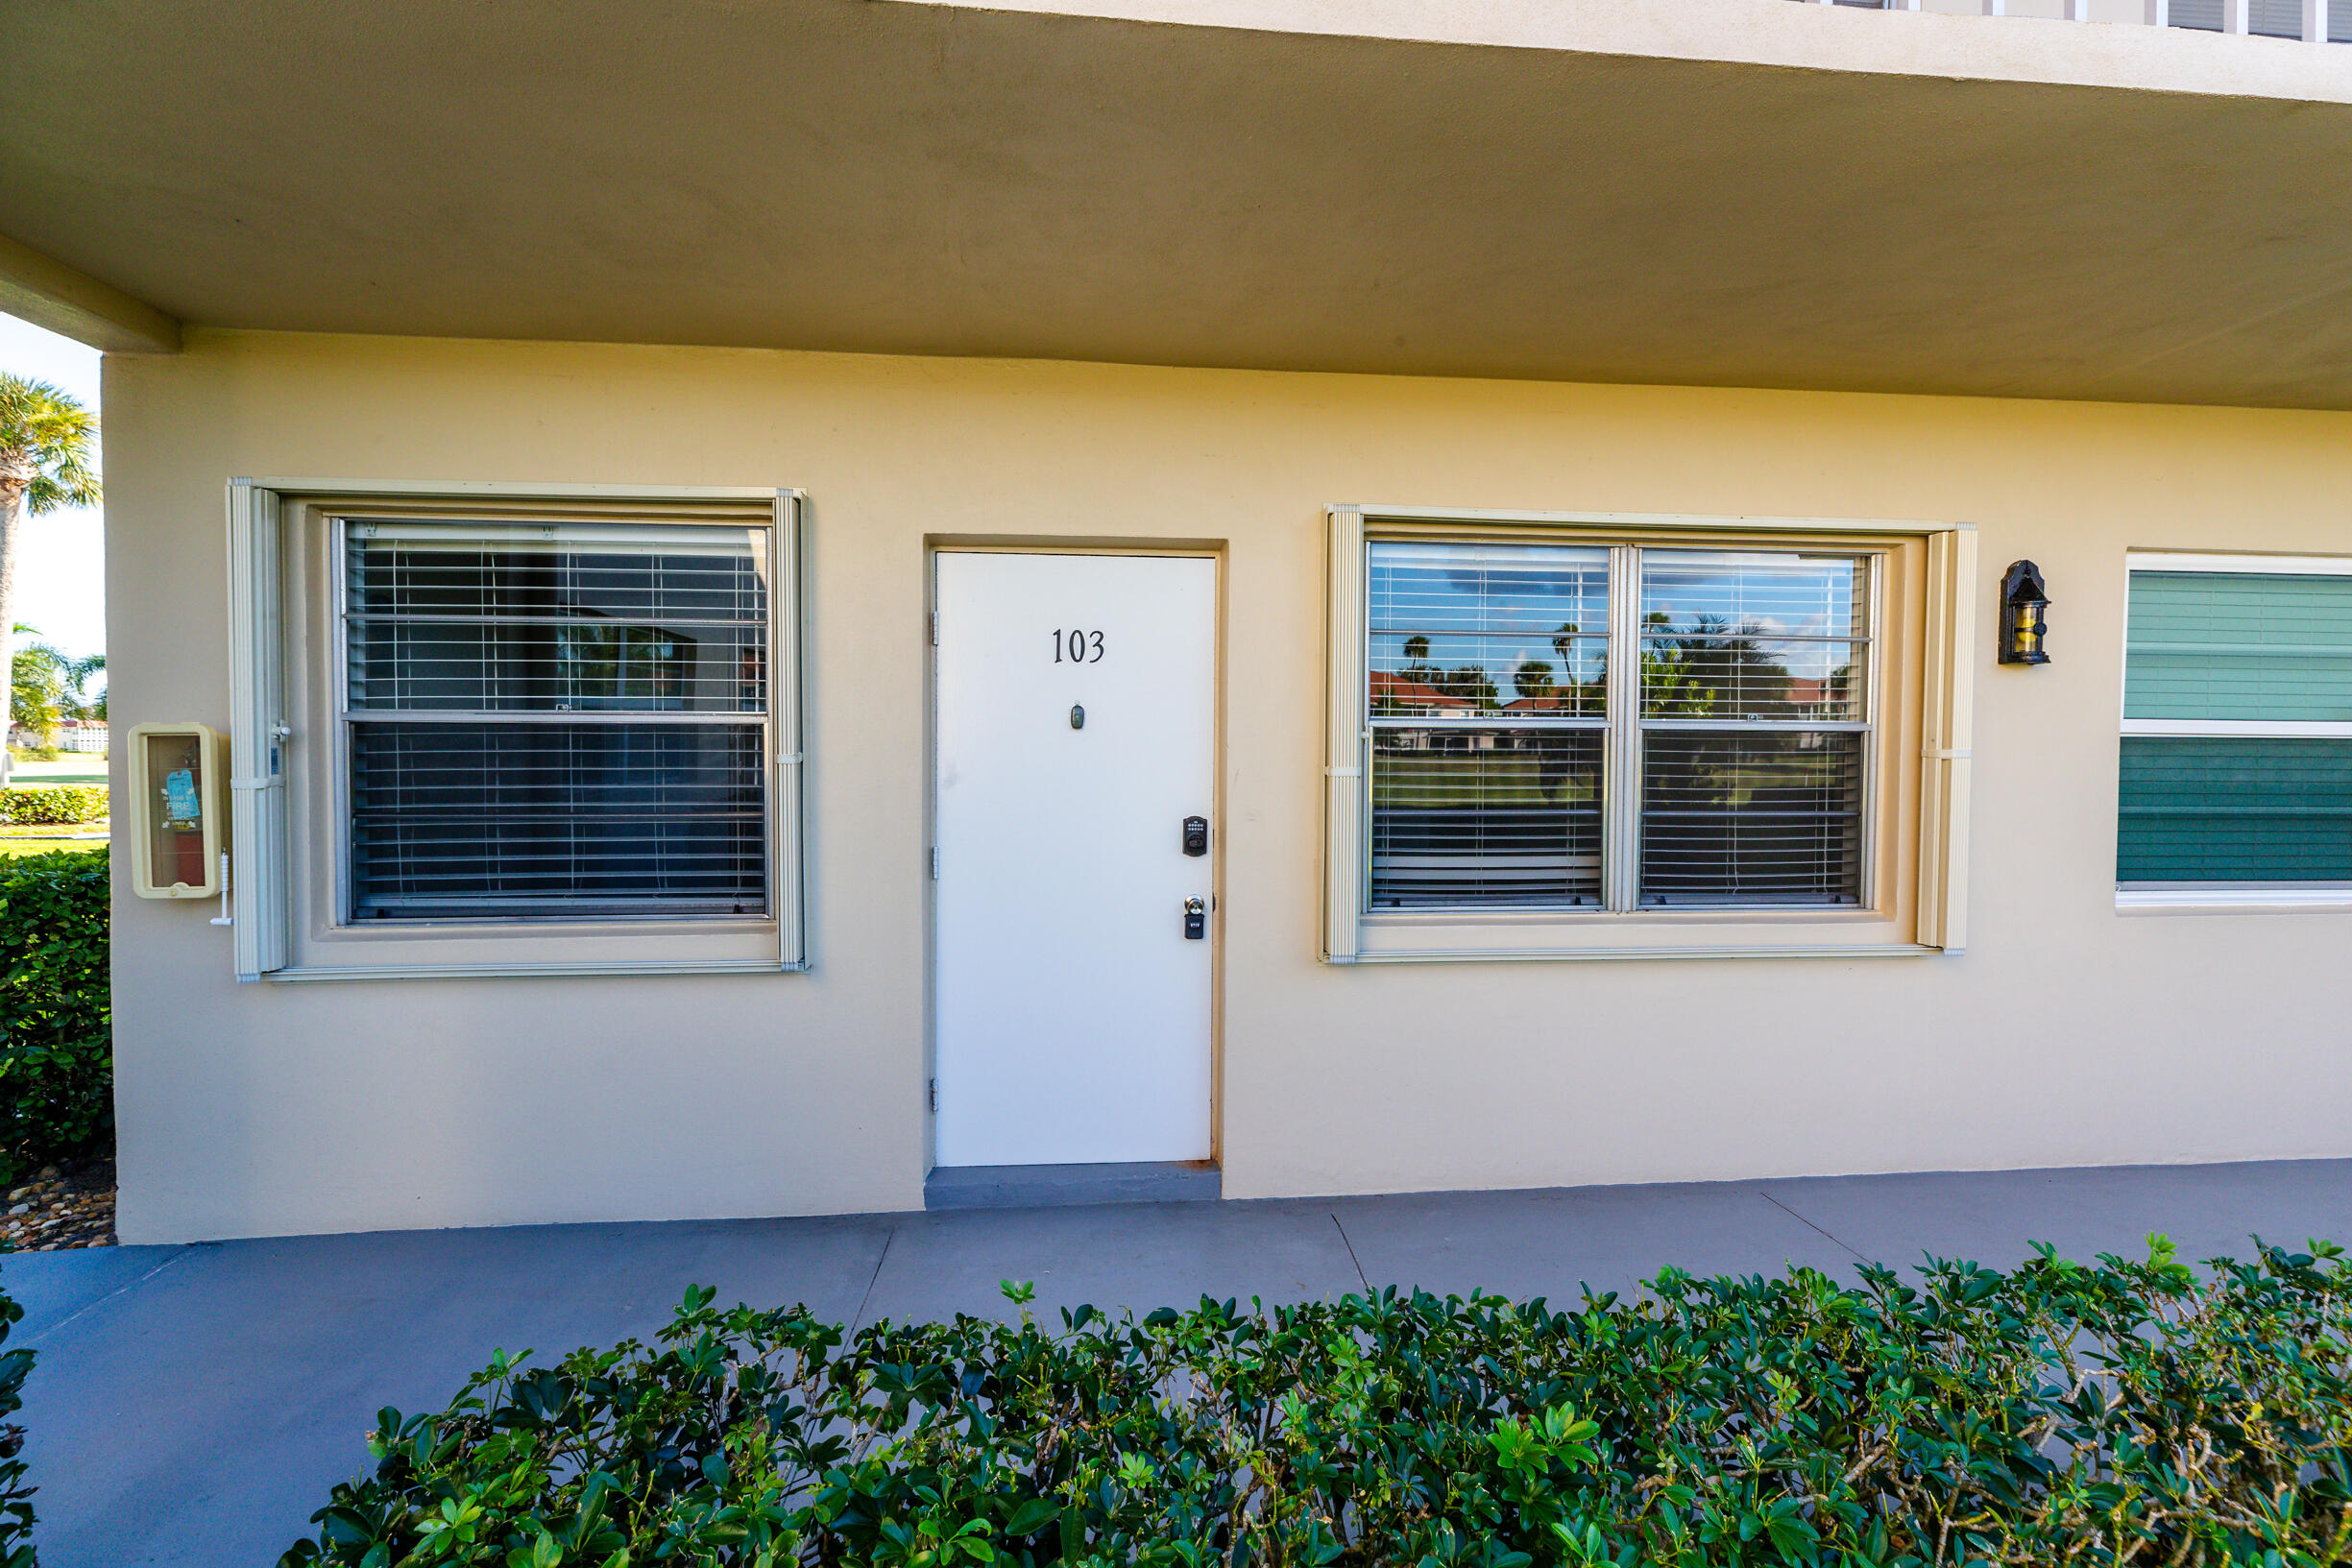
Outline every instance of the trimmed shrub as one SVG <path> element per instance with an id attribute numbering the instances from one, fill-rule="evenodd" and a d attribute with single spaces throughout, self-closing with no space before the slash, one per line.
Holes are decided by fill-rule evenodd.
<path id="1" fill-rule="evenodd" d="M 378 1416 L 373 1477 L 340 1486 L 280 1565 L 450 1563 L 546 1568 L 559 1564 L 1914 1564 L 2332 1563 L 2352 1551 L 2352 1272 L 2330 1244 L 2193 1271 L 2155 1237 L 2147 1260 L 2076 1265 L 2048 1253 L 2010 1273 L 1931 1260 L 1914 1289 L 1880 1267 L 1851 1290 L 1817 1272 L 1702 1280 L 1669 1269 L 1635 1299 L 1587 1293 L 1575 1308 L 1394 1292 L 1268 1311 L 1228 1302 L 1107 1317 L 1082 1306 L 1051 1330 L 1031 1318 L 844 1331 L 803 1309 L 715 1311 L 710 1290 L 692 1289 L 657 1344 L 577 1351 L 549 1366 L 501 1355 L 443 1413 Z"/>
<path id="2" fill-rule="evenodd" d="M 0 861 L 0 1181 L 52 1159 L 109 1143 L 112 1133 L 108 851 L 61 851 Z"/>
<path id="3" fill-rule="evenodd" d="M 21 1457 L 24 1440 L 23 1428 L 6 1418 L 22 1410 L 22 1387 L 34 1365 L 36 1353 L 27 1348 L 0 1352 L 0 1568 L 36 1568 L 36 1557 L 31 1539 L 36 1514 L 31 1501 L 35 1488 L 25 1484 L 27 1467 Z M 0 1343 L 5 1343 L 12 1326 L 23 1318 L 23 1308 L 0 1291 Z"/>
<path id="4" fill-rule="evenodd" d="M 11 825 L 72 825 L 103 820 L 109 816 L 109 788 L 104 785 L 18 785 L 0 788 L 0 812 Z"/>

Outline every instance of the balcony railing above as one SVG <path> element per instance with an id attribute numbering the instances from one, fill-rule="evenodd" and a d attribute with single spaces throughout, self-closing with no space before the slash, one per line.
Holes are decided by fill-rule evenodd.
<path id="1" fill-rule="evenodd" d="M 2352 0 L 1802 0 L 1806 3 L 1880 10 L 1980 12 L 1985 15 L 2026 15 L 2076 21 L 2137 22 L 2151 26 L 2316 42 L 2352 43 Z"/>

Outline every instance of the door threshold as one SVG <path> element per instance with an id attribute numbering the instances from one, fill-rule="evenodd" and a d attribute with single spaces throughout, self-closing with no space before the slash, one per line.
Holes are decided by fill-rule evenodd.
<path id="1" fill-rule="evenodd" d="M 1102 1204 L 1217 1201 L 1222 1194 L 1221 1170 L 1214 1161 L 947 1167 L 934 1168 L 924 1184 L 926 1210 L 1073 1206 Z"/>

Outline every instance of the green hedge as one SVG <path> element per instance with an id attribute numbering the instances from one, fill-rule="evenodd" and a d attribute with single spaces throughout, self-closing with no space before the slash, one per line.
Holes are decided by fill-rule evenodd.
<path id="1" fill-rule="evenodd" d="M 51 853 L 0 861 L 0 1180 L 9 1180 L 49 1159 L 106 1146 L 112 1133 L 108 851 L 101 849 Z"/>
<path id="2" fill-rule="evenodd" d="M 67 825 L 88 823 L 109 817 L 109 788 L 104 785 L 18 785 L 0 788 L 0 816 L 14 825 Z"/>
<path id="3" fill-rule="evenodd" d="M 31 1537 L 36 1515 L 31 1501 L 35 1488 L 25 1485 L 27 1466 L 20 1457 L 24 1441 L 23 1428 L 5 1419 L 22 1409 L 22 1387 L 36 1360 L 34 1350 L 21 1348 L 0 1352 L 0 1568 L 36 1568 L 36 1553 Z M 21 1306 L 5 1293 L 0 1293 L 0 1343 L 4 1343 L 12 1328 L 24 1315 Z"/>
<path id="4" fill-rule="evenodd" d="M 1268 1311 L 1229 1302 L 1108 1317 L 1081 1307 L 1051 1330 L 1031 1319 L 843 1331 L 802 1309 L 715 1311 L 710 1290 L 692 1290 L 657 1345 L 577 1351 L 549 1366 L 501 1355 L 441 1414 L 380 1412 L 373 1478 L 340 1485 L 280 1568 L 310 1564 L 890 1564 L 940 1568 L 960 1564 L 1588 1564 L 2333 1563 L 2352 1550 L 2352 1272 L 2330 1244 L 2193 1272 L 2154 1237 L 2148 1259 L 2080 1266 L 2043 1254 L 2014 1273 L 1931 1261 L 1915 1288 L 1876 1267 L 1853 1290 L 1816 1272 L 1701 1280 L 1669 1269 L 1636 1299 L 1588 1295 L 1576 1307 L 1387 1293 Z"/>

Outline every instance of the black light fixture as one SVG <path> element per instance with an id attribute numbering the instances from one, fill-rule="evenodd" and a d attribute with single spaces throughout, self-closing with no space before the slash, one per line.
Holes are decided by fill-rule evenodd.
<path id="1" fill-rule="evenodd" d="M 2045 612 L 2049 602 L 2043 579 L 2034 562 L 2020 559 L 2009 567 L 2001 584 L 2001 633 L 1998 663 L 2008 664 L 2045 664 L 2050 661 L 2044 645 L 2046 630 Z"/>

